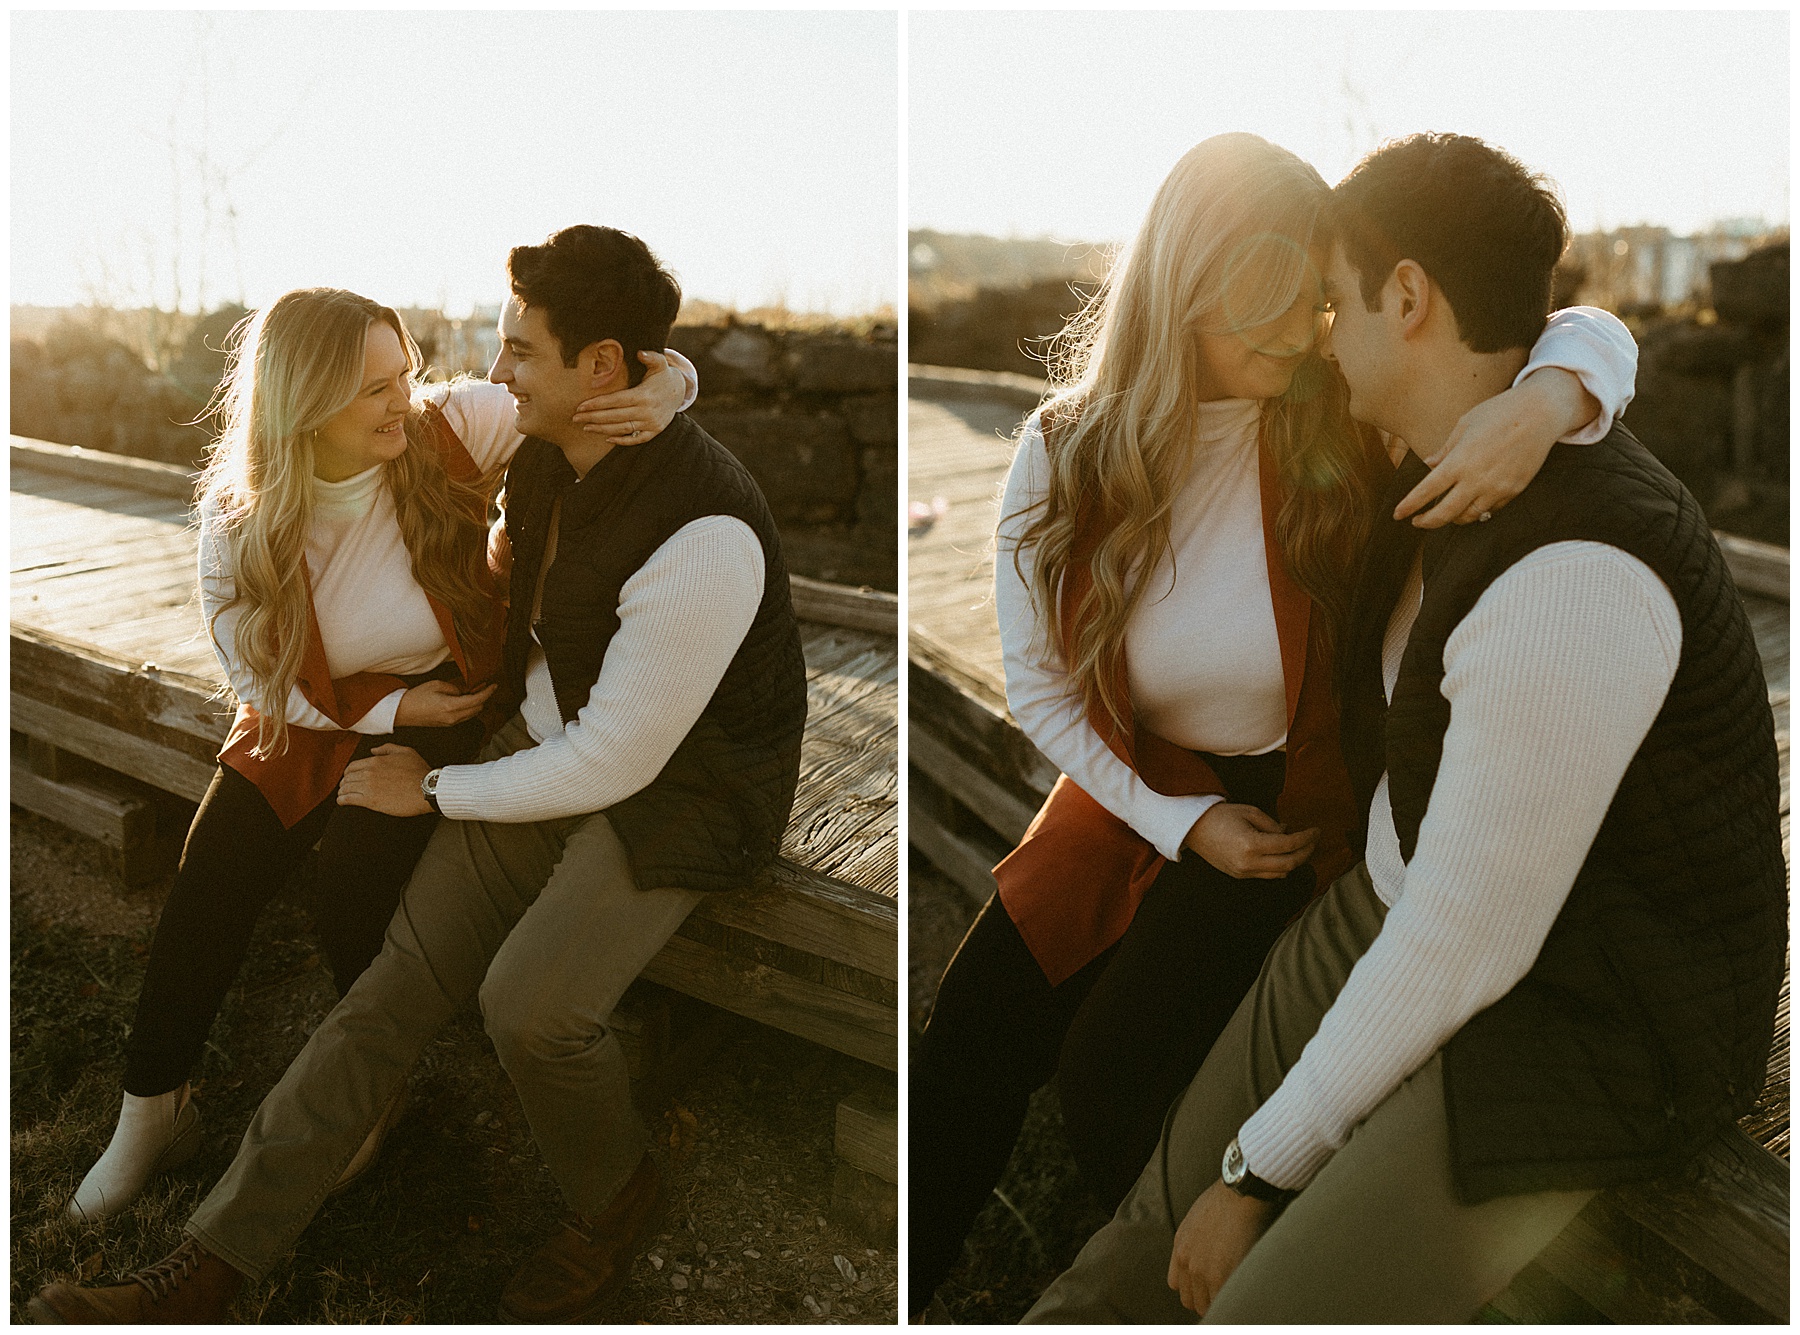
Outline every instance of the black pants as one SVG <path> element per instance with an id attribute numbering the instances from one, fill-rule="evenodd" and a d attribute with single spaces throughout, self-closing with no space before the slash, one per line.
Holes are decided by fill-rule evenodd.
<path id="1" fill-rule="evenodd" d="M 968 1230 L 1004 1171 L 1034 1091 L 1055 1077 L 1071 1149 L 1083 1176 L 1109 1212 L 1116 1207 L 1151 1158 L 1168 1105 L 1188 1084 L 1257 975 L 1268 949 L 1315 890 L 1310 865 L 1279 881 L 1232 878 L 1191 853 L 1163 867 L 1121 940 L 1062 984 L 1052 988 L 996 896 L 984 907 L 946 970 L 909 1079 L 910 1294 L 915 1310 L 923 1308 L 955 1263 Z M 1209 757 L 1232 799 L 1272 812 L 1286 758 L 1275 753 L 1256 757 Z"/>
<path id="2" fill-rule="evenodd" d="M 177 1088 L 193 1071 L 225 994 L 237 976 L 261 910 L 318 843 L 316 925 L 340 997 L 377 955 L 400 894 L 439 817 L 434 814 L 397 818 L 359 807 L 338 807 L 335 790 L 292 827 L 285 829 L 260 790 L 235 770 L 222 766 L 212 780 L 189 831 L 173 886 L 158 923 L 126 1053 L 125 1091 L 149 1097 Z M 356 749 L 359 758 L 386 741 L 413 748 L 434 767 L 470 760 L 481 742 L 479 719 L 448 728 L 399 728 L 390 736 L 366 736 Z"/>

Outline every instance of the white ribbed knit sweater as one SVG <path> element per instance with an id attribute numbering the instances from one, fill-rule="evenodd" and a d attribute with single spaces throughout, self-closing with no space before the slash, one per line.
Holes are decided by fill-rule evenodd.
<path id="1" fill-rule="evenodd" d="M 1371 806 L 1366 864 L 1378 895 L 1391 907 L 1384 924 L 1279 1089 L 1240 1129 L 1239 1143 L 1251 1172 L 1282 1188 L 1303 1188 L 1371 1111 L 1479 1011 L 1502 997 L 1527 973 L 1563 904 L 1624 773 L 1662 704 L 1679 658 L 1682 628 L 1672 596 L 1645 564 L 1616 548 L 1592 542 L 1562 542 L 1539 548 L 1495 579 L 1445 643 L 1443 692 L 1452 707 L 1440 766 L 1410 865 L 1402 862 L 1384 776 Z M 1422 588 L 1417 563 L 1390 621 L 1383 648 L 1385 687 L 1391 700 L 1408 636 L 1419 611 Z"/>

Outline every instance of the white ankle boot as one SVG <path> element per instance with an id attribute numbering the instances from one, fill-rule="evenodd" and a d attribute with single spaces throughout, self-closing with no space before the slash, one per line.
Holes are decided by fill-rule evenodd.
<path id="1" fill-rule="evenodd" d="M 202 1140 L 198 1108 L 191 1100 L 186 1082 L 177 1089 L 158 1096 L 140 1097 L 125 1093 L 118 1125 L 106 1151 L 89 1171 L 64 1210 L 66 1219 L 94 1221 L 115 1215 L 131 1204 L 153 1176 L 183 1163 L 199 1150 Z"/>

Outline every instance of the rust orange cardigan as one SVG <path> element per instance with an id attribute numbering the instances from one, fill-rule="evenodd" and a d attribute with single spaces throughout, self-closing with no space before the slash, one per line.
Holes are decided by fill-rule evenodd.
<path id="1" fill-rule="evenodd" d="M 1016 849 L 994 869 L 1001 901 L 1050 983 L 1057 986 L 1121 938 L 1165 860 L 1142 836 L 1062 774 Z M 1258 449 L 1265 554 L 1286 690 L 1287 723 L 1286 770 L 1276 814 L 1290 830 L 1318 827 L 1320 835 L 1312 860 L 1320 891 L 1354 863 L 1347 836 L 1356 819 L 1356 802 L 1341 754 L 1330 657 L 1314 627 L 1312 600 L 1289 575 L 1274 533 L 1282 495 L 1274 463 L 1266 447 Z M 1128 712 L 1123 733 L 1093 709 L 1088 722 L 1153 791 L 1172 796 L 1226 793 L 1212 768 L 1194 753 L 1134 725 Z M 1089 561 L 1104 534 L 1097 523 L 1082 525 L 1060 594 L 1065 655 L 1074 638 L 1075 614 L 1092 583 Z M 1121 670 L 1119 698 L 1130 701 Z"/>
<path id="2" fill-rule="evenodd" d="M 310 615 L 309 639 L 296 683 L 306 699 L 341 728 L 327 731 L 289 725 L 285 752 L 272 756 L 254 755 L 259 716 L 252 706 L 242 701 L 217 760 L 249 779 L 266 798 L 285 828 L 290 828 L 333 792 L 362 737 L 347 727 L 404 682 L 392 674 L 365 672 L 334 680 L 329 675 L 325 650 L 315 615 Z M 493 624 L 481 641 L 465 647 L 458 636 L 449 607 L 427 592 L 427 599 L 466 686 L 472 687 L 497 671 L 499 656 L 499 602 Z M 482 472 L 436 405 L 427 404 L 424 414 L 426 426 L 450 476 L 473 483 Z M 309 615 L 312 611 L 310 579 L 302 562 L 302 577 L 307 579 Z"/>

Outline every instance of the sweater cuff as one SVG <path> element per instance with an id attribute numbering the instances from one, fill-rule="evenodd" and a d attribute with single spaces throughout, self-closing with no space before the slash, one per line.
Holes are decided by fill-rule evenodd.
<path id="1" fill-rule="evenodd" d="M 395 730 L 397 710 L 405 693 L 405 688 L 399 688 L 384 697 L 359 719 L 352 724 L 350 730 L 363 735 L 377 736 L 390 734 Z"/>
<path id="2" fill-rule="evenodd" d="M 1173 797 L 1157 794 L 1158 799 L 1154 822 L 1137 832 L 1151 842 L 1161 856 L 1171 861 L 1179 861 L 1184 854 L 1186 837 L 1197 821 L 1214 806 L 1226 799 L 1218 794 L 1207 794 L 1184 797 Z"/>
<path id="3" fill-rule="evenodd" d="M 1262 1180 L 1284 1190 L 1302 1190 L 1331 1157 L 1335 1150 L 1306 1117 L 1306 1099 L 1285 1080 L 1283 1084 L 1240 1128 L 1237 1138 L 1248 1170 Z"/>
<path id="4" fill-rule="evenodd" d="M 440 812 L 446 817 L 462 820 L 477 820 L 482 818 L 479 809 L 481 782 L 476 772 L 484 767 L 477 764 L 462 764 L 442 767 L 436 796 Z"/>

